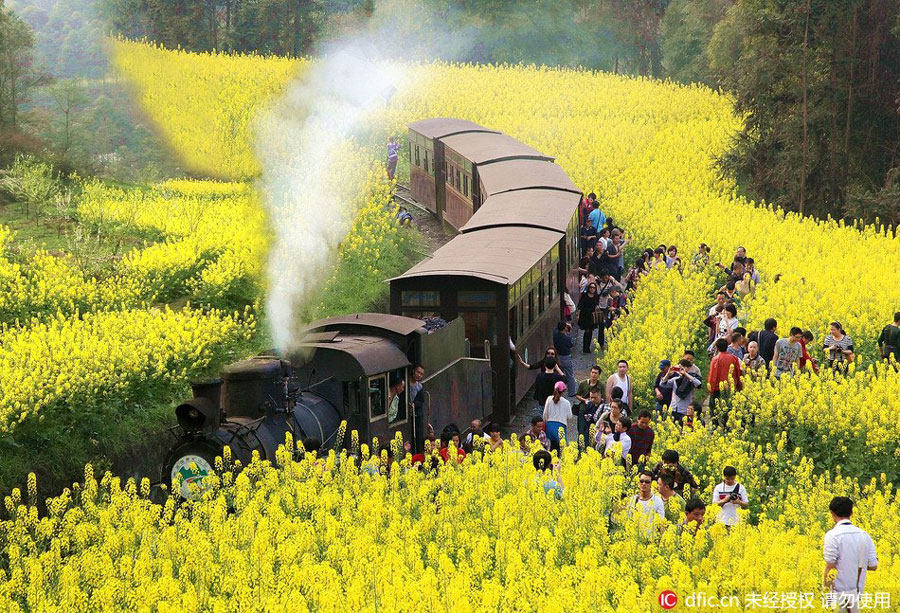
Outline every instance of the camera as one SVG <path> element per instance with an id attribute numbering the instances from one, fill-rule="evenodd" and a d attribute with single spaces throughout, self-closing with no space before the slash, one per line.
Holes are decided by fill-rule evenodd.
<path id="1" fill-rule="evenodd" d="M 739 492 L 731 492 L 729 496 L 729 501 L 739 501 L 741 497 L 740 496 Z"/>

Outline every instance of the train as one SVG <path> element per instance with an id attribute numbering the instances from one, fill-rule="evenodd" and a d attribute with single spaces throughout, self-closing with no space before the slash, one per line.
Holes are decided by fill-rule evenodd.
<path id="1" fill-rule="evenodd" d="M 182 497 L 195 498 L 214 469 L 214 460 L 227 446 L 233 458 L 247 464 L 256 452 L 261 459 L 275 461 L 275 451 L 290 432 L 296 442 L 315 437 L 324 450 L 335 446 L 341 421 L 365 439 L 392 440 L 398 433 L 421 452 L 429 425 L 438 431 L 451 424 L 464 428 L 474 419 L 509 422 L 515 406 L 532 386 L 536 372 L 520 367 L 514 355 L 539 358 L 552 343 L 552 332 L 563 314 L 567 275 L 577 262 L 578 208 L 583 195 L 551 157 L 499 132 L 462 119 L 431 118 L 409 124 L 410 197 L 436 216 L 456 237 L 404 273 L 390 280 L 390 314 L 364 313 L 322 319 L 306 326 L 297 345 L 283 355 L 265 354 L 226 366 L 218 378 L 193 383 L 193 396 L 176 406 L 175 442 L 167 455 L 161 474 L 163 483 L 180 483 Z M 422 402 L 414 403 L 408 392 L 418 366 L 424 370 Z"/>

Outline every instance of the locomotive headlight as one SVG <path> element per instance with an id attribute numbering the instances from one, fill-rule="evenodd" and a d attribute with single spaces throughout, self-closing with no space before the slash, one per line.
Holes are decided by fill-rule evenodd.
<path id="1" fill-rule="evenodd" d="M 207 428 L 214 428 L 218 426 L 219 418 L 219 408 L 212 403 L 209 399 L 200 397 L 191 399 L 177 406 L 175 410 L 176 417 L 179 424 L 186 432 L 195 432 Z"/>

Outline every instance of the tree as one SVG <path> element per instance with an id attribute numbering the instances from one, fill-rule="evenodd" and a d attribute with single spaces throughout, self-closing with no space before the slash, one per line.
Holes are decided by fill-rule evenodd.
<path id="1" fill-rule="evenodd" d="M 34 37 L 28 25 L 4 6 L 3 0 L 0 0 L 0 131 L 6 128 L 17 129 L 20 119 L 19 108 L 26 102 L 34 88 L 47 83 L 50 78 L 37 68 L 33 60 L 32 50 L 34 43 Z"/>
<path id="2" fill-rule="evenodd" d="M 746 117 L 744 128 L 720 162 L 720 167 L 753 195 L 789 209 L 820 216 L 845 217 L 861 210 L 848 204 L 848 193 L 874 194 L 894 176 L 888 172 L 897 165 L 900 152 L 900 121 L 896 101 L 900 96 L 900 40 L 897 29 L 891 30 L 900 9 L 900 0 L 738 0 L 716 26 L 707 51 L 710 67 L 719 84 L 734 93 L 737 111 Z"/>
<path id="3" fill-rule="evenodd" d="M 732 4 L 732 0 L 672 0 L 660 24 L 661 36 L 662 65 L 666 76 L 685 83 L 700 82 L 715 86 L 715 79 L 710 69 L 707 51 L 715 27 L 721 21 Z"/>
<path id="4" fill-rule="evenodd" d="M 88 101 L 81 86 L 75 80 L 64 80 L 53 84 L 50 88 L 50 93 L 58 113 L 58 125 L 55 131 L 58 150 L 61 156 L 68 157 L 73 145 L 73 136 L 76 123 L 76 113 L 85 107 Z"/>

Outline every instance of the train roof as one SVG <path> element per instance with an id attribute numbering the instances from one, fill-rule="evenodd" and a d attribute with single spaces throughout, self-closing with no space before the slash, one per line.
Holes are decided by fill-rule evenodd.
<path id="1" fill-rule="evenodd" d="M 567 191 L 581 195 L 579 190 L 560 166 L 550 161 L 530 159 L 513 159 L 489 164 L 479 168 L 479 177 L 484 188 L 483 196 L 486 197 L 509 191 L 537 188 L 544 188 Z"/>
<path id="2" fill-rule="evenodd" d="M 423 328 L 423 321 L 419 319 L 388 314 L 374 313 L 360 313 L 355 314 L 336 316 L 311 322 L 306 328 L 307 334 L 318 331 L 337 330 L 382 330 L 405 336 Z"/>
<path id="3" fill-rule="evenodd" d="M 503 226 L 474 231 L 459 235 L 434 253 L 432 257 L 417 264 L 403 274 L 390 280 L 396 280 L 430 276 L 468 276 L 508 285 L 517 281 L 561 239 L 560 232 L 540 228 Z"/>
<path id="4" fill-rule="evenodd" d="M 488 197 L 460 231 L 464 233 L 500 226 L 521 226 L 546 229 L 564 233 L 577 209 L 581 196 L 572 192 L 547 189 L 527 189 L 522 191 L 506 192 Z"/>
<path id="5" fill-rule="evenodd" d="M 456 134 L 467 132 L 475 132 L 498 133 L 498 131 L 487 128 L 470 121 L 452 118 L 428 118 L 408 124 L 409 129 L 427 138 L 432 139 L 442 138 Z"/>
<path id="6" fill-rule="evenodd" d="M 503 160 L 519 158 L 544 160 L 553 162 L 554 157 L 546 155 L 535 149 L 505 134 L 472 132 L 454 135 L 442 139 L 443 144 L 476 165 L 486 164 Z"/>
<path id="7" fill-rule="evenodd" d="M 412 365 L 408 358 L 396 344 L 385 338 L 353 333 L 346 334 L 336 331 L 325 335 L 320 332 L 307 336 L 296 345 L 290 356 L 290 361 L 296 365 L 307 363 L 313 358 L 310 354 L 315 353 L 314 359 L 317 369 L 323 373 L 341 373 L 342 378 L 349 379 L 362 375 L 374 375 Z"/>

